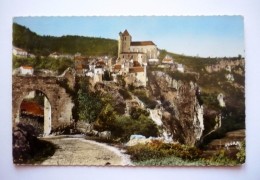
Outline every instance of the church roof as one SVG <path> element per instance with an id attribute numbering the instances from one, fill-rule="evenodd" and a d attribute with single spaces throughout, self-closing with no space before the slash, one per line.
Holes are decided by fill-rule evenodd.
<path id="1" fill-rule="evenodd" d="M 129 36 L 130 36 L 130 35 L 126 29 L 123 33 L 124 36 L 127 36 L 125 35 Z"/>
<path id="2" fill-rule="evenodd" d="M 156 45 L 151 41 L 133 41 L 135 42 L 131 42 L 131 46 L 141 46 L 152 45 Z"/>

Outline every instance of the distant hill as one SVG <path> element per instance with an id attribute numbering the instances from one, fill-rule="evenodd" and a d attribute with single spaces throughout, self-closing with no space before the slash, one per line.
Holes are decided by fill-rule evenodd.
<path id="1" fill-rule="evenodd" d="M 78 52 L 83 55 L 90 56 L 97 56 L 106 55 L 117 56 L 117 42 L 116 40 L 101 38 L 92 37 L 74 36 L 69 36 L 71 35 L 59 37 L 49 36 L 41 36 L 33 32 L 29 29 L 14 22 L 13 27 L 13 45 L 17 47 L 22 48 L 33 54 L 38 55 L 48 56 L 51 52 L 58 52 L 64 54 L 74 54 Z"/>

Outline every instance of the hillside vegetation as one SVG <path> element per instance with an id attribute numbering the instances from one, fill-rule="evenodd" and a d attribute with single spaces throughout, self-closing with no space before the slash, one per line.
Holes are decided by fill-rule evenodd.
<path id="1" fill-rule="evenodd" d="M 56 52 L 64 54 L 74 54 L 78 52 L 83 55 L 90 56 L 94 56 L 109 55 L 114 56 L 117 52 L 117 42 L 116 40 L 101 38 L 92 37 L 74 36 L 70 36 L 70 35 L 58 37 L 50 36 L 41 36 L 33 32 L 29 29 L 14 22 L 13 27 L 13 45 L 17 47 L 22 48 L 26 50 L 30 53 L 34 54 L 37 56 L 47 56 L 51 53 Z"/>

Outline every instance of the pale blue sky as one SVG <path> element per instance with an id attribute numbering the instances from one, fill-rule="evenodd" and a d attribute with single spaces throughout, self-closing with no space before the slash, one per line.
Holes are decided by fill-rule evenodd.
<path id="1" fill-rule="evenodd" d="M 175 16 L 147 17 L 143 16 L 137 17 L 103 17 L 93 16 L 91 17 L 18 17 L 14 18 L 14 22 L 25 26 L 40 35 L 62 36 L 63 35 L 77 35 L 118 39 L 118 33 L 127 29 L 132 36 L 132 41 L 139 41 L 152 40 L 160 49 L 164 49 L 176 53 L 190 55 L 194 56 L 198 55 L 204 57 L 212 56 L 210 57 L 236 56 L 240 54 L 244 56 L 244 37 L 243 16 Z"/>

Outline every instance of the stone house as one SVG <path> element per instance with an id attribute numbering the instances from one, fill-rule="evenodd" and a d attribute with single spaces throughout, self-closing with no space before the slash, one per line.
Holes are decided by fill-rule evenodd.
<path id="1" fill-rule="evenodd" d="M 159 64 L 159 59 L 149 59 L 148 62 L 149 65 L 155 65 Z"/>
<path id="2" fill-rule="evenodd" d="M 177 64 L 177 71 L 184 73 L 184 68 L 182 64 Z"/>
<path id="3" fill-rule="evenodd" d="M 174 63 L 174 62 L 173 58 L 169 55 L 168 54 L 163 58 L 162 63 L 163 64 L 173 65 Z"/>
<path id="4" fill-rule="evenodd" d="M 19 57 L 27 57 L 28 56 L 28 52 L 20 48 L 14 47 L 13 46 L 12 53 L 13 55 Z"/>
<path id="5" fill-rule="evenodd" d="M 74 65 L 76 72 L 78 75 L 82 75 L 86 72 L 88 71 L 89 67 L 89 62 L 88 58 L 87 58 L 83 56 L 75 56 L 74 59 Z"/>
<path id="6" fill-rule="evenodd" d="M 139 66 L 137 67 L 133 67 L 129 68 L 129 73 L 126 79 L 128 80 L 128 84 L 134 84 L 132 85 L 139 87 L 137 86 L 142 86 L 146 87 L 146 79 L 147 81 L 146 72 L 146 67 L 143 67 Z"/>
<path id="7" fill-rule="evenodd" d="M 106 64 L 103 60 L 91 59 L 93 60 L 88 60 L 86 64 L 84 65 L 86 66 L 84 70 L 83 71 L 83 75 L 91 77 L 94 83 L 99 82 L 103 81 L 102 80 L 102 76 L 103 76 L 105 71 L 107 67 L 106 68 Z"/>
<path id="8" fill-rule="evenodd" d="M 19 69 L 21 75 L 33 75 L 34 71 L 33 67 L 29 66 L 21 66 Z"/>
<path id="9" fill-rule="evenodd" d="M 56 52 L 54 52 L 50 54 L 49 57 L 56 59 L 58 59 L 60 55 L 60 53 Z"/>

